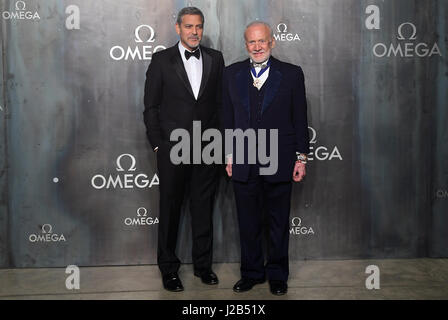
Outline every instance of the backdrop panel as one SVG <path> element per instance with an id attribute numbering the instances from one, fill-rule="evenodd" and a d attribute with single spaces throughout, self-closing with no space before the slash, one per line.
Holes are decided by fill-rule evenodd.
<path id="1" fill-rule="evenodd" d="M 246 24 L 258 18 L 272 24 L 277 45 L 272 54 L 282 60 L 301 65 L 305 74 L 312 153 L 305 181 L 294 186 L 291 212 L 290 249 L 292 260 L 315 259 L 448 257 L 448 192 L 447 35 L 448 1 L 444 0 L 263 0 L 181 1 L 129 0 L 123 1 L 101 0 L 2 0 L 0 9 L 2 44 L 0 95 L 1 132 L 0 147 L 0 267 L 59 267 L 71 264 L 83 266 L 142 264 L 155 263 L 158 219 L 158 179 L 154 155 L 147 141 L 142 116 L 145 73 L 153 53 L 175 44 L 178 39 L 174 26 L 177 12 L 186 5 L 198 6 L 205 14 L 204 44 L 223 52 L 226 65 L 246 58 L 243 35 Z M 239 236 L 232 186 L 222 171 L 214 212 L 214 257 L 216 262 L 239 262 Z M 180 225 L 179 254 L 183 262 L 191 262 L 191 234 L 189 213 L 187 205 Z"/>

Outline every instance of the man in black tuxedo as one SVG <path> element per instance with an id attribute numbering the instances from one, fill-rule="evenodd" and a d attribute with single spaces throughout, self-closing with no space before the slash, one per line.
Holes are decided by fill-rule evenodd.
<path id="1" fill-rule="evenodd" d="M 218 278 L 212 270 L 213 227 L 212 220 L 213 200 L 217 182 L 217 169 L 216 165 L 194 164 L 173 164 L 170 158 L 170 150 L 174 143 L 170 141 L 170 133 L 177 128 L 186 129 L 191 135 L 194 121 L 201 121 L 201 129 L 219 128 L 218 115 L 221 103 L 221 87 L 224 64 L 222 53 L 200 45 L 203 33 L 204 17 L 201 11 L 194 7 L 180 9 L 175 26 L 181 40 L 172 47 L 154 54 L 146 74 L 144 105 L 145 103 L 144 119 L 150 144 L 157 155 L 157 163 L 160 181 L 160 206 L 158 236 L 158 265 L 162 275 L 164 288 L 170 291 L 183 291 L 183 285 L 177 273 L 181 262 L 175 254 L 181 209 L 185 193 L 189 188 L 193 239 L 192 256 L 195 275 L 201 278 L 202 282 L 212 285 L 218 283 Z"/>
<path id="2" fill-rule="evenodd" d="M 307 107 L 304 82 L 304 76 L 301 67 L 280 61 L 271 56 L 271 51 L 275 44 L 271 27 L 263 22 L 256 21 L 248 25 L 244 35 L 250 59 L 239 62 L 225 68 L 223 78 L 223 121 L 225 129 L 255 129 L 278 130 L 278 141 L 267 140 L 266 146 L 270 153 L 277 152 L 277 148 L 270 148 L 277 142 L 278 151 L 277 155 L 278 163 L 276 173 L 269 175 L 261 174 L 260 168 L 265 167 L 258 157 L 255 164 L 235 162 L 237 148 L 227 155 L 226 173 L 232 177 L 237 208 L 241 247 L 241 280 L 235 284 L 234 291 L 241 292 L 249 290 L 255 285 L 269 279 L 270 291 L 277 296 L 287 293 L 287 281 L 289 273 L 288 247 L 289 241 L 289 221 L 292 181 L 298 182 L 302 180 L 306 173 L 305 167 L 309 150 L 309 141 L 307 117 Z M 269 222 L 269 234 L 267 262 L 265 266 L 262 245 L 262 212 L 264 207 L 267 211 Z M 257 137 L 257 144 L 254 150 L 258 150 L 263 140 Z M 246 144 L 243 149 L 246 154 L 245 161 L 250 148 Z"/>

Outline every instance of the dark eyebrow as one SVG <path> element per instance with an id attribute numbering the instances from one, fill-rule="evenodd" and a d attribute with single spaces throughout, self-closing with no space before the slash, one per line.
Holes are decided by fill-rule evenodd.
<path id="1" fill-rule="evenodd" d="M 188 27 L 193 27 L 193 24 L 186 24 L 183 26 Z M 195 26 L 203 28 L 203 24 L 197 24 L 199 25 L 195 25 Z"/>

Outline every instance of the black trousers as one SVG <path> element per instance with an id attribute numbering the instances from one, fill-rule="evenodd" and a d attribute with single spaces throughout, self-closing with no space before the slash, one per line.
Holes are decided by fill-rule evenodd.
<path id="1" fill-rule="evenodd" d="M 270 280 L 278 280 L 287 281 L 289 274 L 289 260 L 288 256 L 289 236 L 289 218 L 292 186 L 292 182 L 271 183 L 266 181 L 263 176 L 258 175 L 258 166 L 253 165 L 247 182 L 243 182 L 233 181 L 238 216 L 241 248 L 241 276 L 245 278 L 258 279 L 263 279 L 266 277 Z M 266 262 L 263 252 L 263 206 L 267 212 L 267 222 L 269 235 Z"/>
<path id="2" fill-rule="evenodd" d="M 194 165 L 183 164 L 175 165 L 171 163 L 169 153 L 171 148 L 167 144 L 159 147 L 157 154 L 157 164 L 159 173 L 160 207 L 158 233 L 158 253 L 157 257 L 159 269 L 163 275 L 178 271 L 181 262 L 175 254 L 177 241 L 181 209 L 187 189 L 189 192 L 193 241 L 192 252 L 192 259 L 195 272 L 201 273 L 210 269 L 212 264 L 213 232 L 212 216 L 214 195 L 216 190 L 218 169 L 216 165 L 208 165 L 200 164 Z"/>

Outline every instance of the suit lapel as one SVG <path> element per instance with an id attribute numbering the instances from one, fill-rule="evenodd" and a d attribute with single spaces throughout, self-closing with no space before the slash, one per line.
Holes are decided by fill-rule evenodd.
<path id="1" fill-rule="evenodd" d="M 274 98 L 279 88 L 281 82 L 282 76 L 282 75 L 277 65 L 277 60 L 271 56 L 271 64 L 268 78 L 265 84 L 266 85 L 264 98 L 263 100 L 262 109 L 262 113 L 266 111 L 266 110 L 269 106 Z"/>
<path id="2" fill-rule="evenodd" d="M 177 74 L 191 95 L 194 97 L 194 96 L 190 83 L 188 79 L 188 76 L 186 71 L 178 48 L 178 44 L 177 44 L 173 47 L 173 54 L 171 58 L 171 61 Z"/>
<path id="3" fill-rule="evenodd" d="M 236 85 L 238 92 L 239 97 L 241 98 L 240 100 L 242 103 L 247 112 L 248 118 L 250 118 L 249 99 L 249 87 L 248 87 L 250 75 L 250 68 L 249 59 L 244 62 L 244 67 L 237 72 L 235 77 L 236 79 Z"/>
<path id="4" fill-rule="evenodd" d="M 201 51 L 203 67 L 201 83 L 200 88 L 198 95 L 198 99 L 200 98 L 204 90 L 208 80 L 211 71 L 212 63 L 212 58 L 201 46 Z"/>

